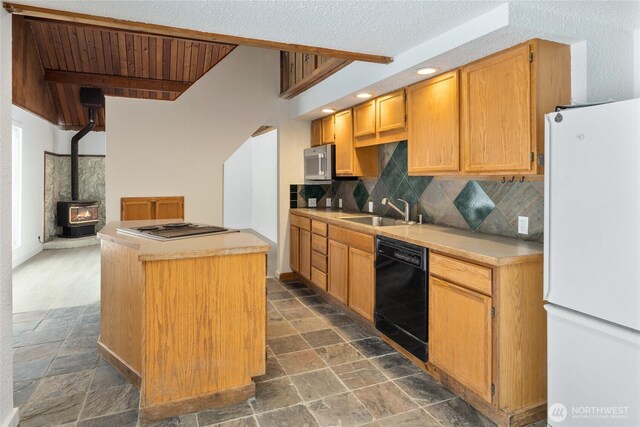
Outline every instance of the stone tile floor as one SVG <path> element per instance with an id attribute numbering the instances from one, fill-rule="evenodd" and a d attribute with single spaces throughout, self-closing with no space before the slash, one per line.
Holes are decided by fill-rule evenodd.
<path id="1" fill-rule="evenodd" d="M 256 379 L 256 398 L 220 409 L 184 415 L 151 425 L 160 427 L 178 426 L 187 427 L 221 426 L 225 427 L 382 426 L 470 427 L 495 426 L 492 422 L 420 370 L 406 358 L 299 283 L 285 283 L 268 279 L 268 353 L 266 374 Z M 96 344 L 100 323 L 99 303 L 92 305 L 14 314 L 14 404 L 20 406 L 20 425 L 26 427 L 46 426 L 109 427 L 138 426 L 139 392 L 97 355 Z"/>

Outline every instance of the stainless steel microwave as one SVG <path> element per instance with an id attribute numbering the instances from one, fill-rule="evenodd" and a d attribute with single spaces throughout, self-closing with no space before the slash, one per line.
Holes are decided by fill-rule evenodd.
<path id="1" fill-rule="evenodd" d="M 331 144 L 309 148 L 304 150 L 304 169 L 305 181 L 328 181 L 332 180 L 335 174 L 335 165 L 334 161 L 335 151 L 335 146 Z"/>

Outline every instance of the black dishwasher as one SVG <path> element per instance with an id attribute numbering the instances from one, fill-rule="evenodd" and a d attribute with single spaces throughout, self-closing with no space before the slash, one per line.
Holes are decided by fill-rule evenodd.
<path id="1" fill-rule="evenodd" d="M 376 240 L 376 286 L 375 325 L 378 330 L 421 360 L 426 362 L 428 349 L 428 249 L 393 239 L 378 236 Z"/>

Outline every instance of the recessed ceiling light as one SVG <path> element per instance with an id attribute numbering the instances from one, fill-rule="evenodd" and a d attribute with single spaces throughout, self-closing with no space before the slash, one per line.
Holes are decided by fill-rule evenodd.
<path id="1" fill-rule="evenodd" d="M 333 113 L 337 110 L 329 108 L 325 108 L 321 110 L 324 113 Z"/>
<path id="2" fill-rule="evenodd" d="M 418 75 L 427 75 L 435 73 L 440 70 L 439 68 L 435 67 L 424 67 L 426 68 L 421 68 L 416 71 Z"/>
<path id="3" fill-rule="evenodd" d="M 368 99 L 372 97 L 373 95 L 371 93 L 367 93 L 363 92 L 356 95 L 357 98 L 364 99 Z"/>

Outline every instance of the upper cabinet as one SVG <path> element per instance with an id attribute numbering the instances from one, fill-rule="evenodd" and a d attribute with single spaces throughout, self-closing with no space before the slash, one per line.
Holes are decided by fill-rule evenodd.
<path id="1" fill-rule="evenodd" d="M 532 40 L 470 64 L 461 69 L 461 138 L 462 172 L 469 174 L 493 175 L 510 174 L 533 174 L 542 173 L 542 166 L 537 163 L 538 155 L 544 152 L 544 114 L 552 112 L 557 105 L 570 103 L 570 55 L 569 46 L 541 40 Z"/>
<path id="2" fill-rule="evenodd" d="M 354 107 L 354 135 L 356 147 L 362 147 L 400 141 L 407 139 L 406 121 L 407 119 L 405 90 L 401 89 L 392 93 L 381 96 Z"/>
<path id="3" fill-rule="evenodd" d="M 459 172 L 459 86 L 458 71 L 456 70 L 411 86 L 407 88 L 408 134 L 408 172 L 412 175 L 435 175 Z"/>
<path id="4" fill-rule="evenodd" d="M 556 106 L 570 104 L 570 46 L 542 40 L 534 39 L 469 64 L 458 70 L 454 70 L 355 106 L 351 109 L 321 119 L 320 131 L 316 120 L 312 125 L 312 145 L 318 144 L 318 133 L 322 144 L 336 143 L 337 176 L 371 176 L 377 169 L 375 149 L 378 144 L 408 140 L 408 174 L 413 175 L 464 175 L 475 176 L 490 175 L 507 176 L 543 174 L 544 136 L 544 115 L 554 111 Z"/>
<path id="5" fill-rule="evenodd" d="M 321 119 L 321 144 L 327 144 L 334 143 L 336 135 L 335 130 L 335 117 L 337 114 L 335 115 L 328 116 Z"/>
<path id="6" fill-rule="evenodd" d="M 311 147 L 322 145 L 322 119 L 317 119 L 311 122 L 311 137 L 310 142 Z"/>
<path id="7" fill-rule="evenodd" d="M 377 126 L 377 132 L 386 132 L 401 129 L 405 129 L 407 120 L 406 111 L 406 97 L 404 89 L 382 96 L 376 99 L 376 108 L 377 118 L 376 122 Z"/>
<path id="8" fill-rule="evenodd" d="M 354 120 L 354 137 L 358 138 L 364 136 L 375 135 L 376 131 L 376 105 L 375 98 L 365 103 L 359 105 L 353 108 Z"/>
<path id="9" fill-rule="evenodd" d="M 353 111 L 350 109 L 335 113 L 335 154 L 336 176 L 377 176 L 378 168 L 378 164 L 377 147 L 356 148 L 354 145 L 353 130 Z"/>

